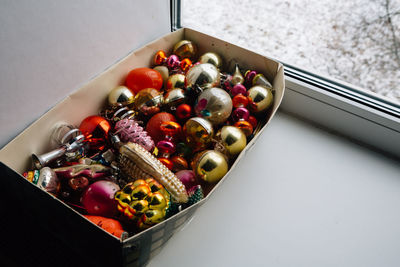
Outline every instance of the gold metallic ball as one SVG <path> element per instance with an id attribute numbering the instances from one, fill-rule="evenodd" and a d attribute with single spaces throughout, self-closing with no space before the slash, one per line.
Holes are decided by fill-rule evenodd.
<path id="1" fill-rule="evenodd" d="M 183 103 L 185 99 L 185 92 L 183 89 L 177 88 L 175 89 L 173 89 L 164 94 L 164 104 L 171 107 L 174 106 L 178 106 L 178 105 Z"/>
<path id="2" fill-rule="evenodd" d="M 246 147 L 247 141 L 246 136 L 243 132 L 243 131 L 236 127 L 232 126 L 225 126 L 220 130 L 219 135 L 222 143 L 232 157 L 233 156 L 238 154 Z"/>
<path id="3" fill-rule="evenodd" d="M 270 89 L 267 88 L 262 86 L 252 86 L 248 91 L 248 96 L 252 99 L 252 103 L 250 105 L 251 110 L 256 113 L 260 113 L 265 111 L 272 105 L 273 101 L 273 95 Z"/>
<path id="4" fill-rule="evenodd" d="M 142 90 L 138 92 L 134 99 L 134 103 L 135 107 L 137 110 L 145 115 L 151 115 L 156 113 L 160 111 L 160 108 L 163 103 L 163 95 L 157 90 L 152 88 L 148 88 Z"/>
<path id="5" fill-rule="evenodd" d="M 218 151 L 212 150 L 207 150 L 198 154 L 195 158 L 193 164 L 193 170 L 198 177 L 205 181 L 209 183 L 215 183 L 219 181 L 226 174 L 228 170 L 228 164 L 224 155 Z"/>
<path id="6" fill-rule="evenodd" d="M 222 66 L 222 62 L 223 64 L 221 57 L 217 54 L 212 52 L 208 52 L 204 54 L 199 58 L 199 62 L 202 63 L 208 63 L 212 64 L 218 68 L 220 69 Z"/>
<path id="7" fill-rule="evenodd" d="M 197 85 L 201 87 L 202 89 L 206 89 L 214 87 L 219 87 L 220 83 L 220 73 L 218 69 L 212 64 L 208 63 L 202 63 L 204 64 L 199 64 L 194 66 L 190 68 L 186 75 L 187 82 L 187 86 Z"/>
<path id="8" fill-rule="evenodd" d="M 178 56 L 181 60 L 185 58 L 194 59 L 195 56 L 197 52 L 197 46 L 192 42 L 188 40 L 182 40 L 174 45 L 173 51 L 172 54 L 174 54 Z"/>
<path id="9" fill-rule="evenodd" d="M 169 76 L 166 83 L 166 89 L 169 90 L 173 89 L 178 88 L 184 89 L 186 84 L 186 76 L 183 74 L 174 74 L 170 76 Z"/>
<path id="10" fill-rule="evenodd" d="M 119 86 L 111 90 L 111 91 L 108 96 L 108 103 L 113 106 L 116 105 L 120 104 L 124 106 L 131 104 L 134 100 L 134 95 L 132 91 L 130 90 L 125 86 Z"/>
<path id="11" fill-rule="evenodd" d="M 214 134 L 213 128 L 210 122 L 202 118 L 198 117 L 195 117 L 188 120 L 185 124 L 183 128 L 183 132 L 185 136 L 186 142 L 194 151 L 198 151 L 203 149 L 207 147 L 210 143 Z"/>

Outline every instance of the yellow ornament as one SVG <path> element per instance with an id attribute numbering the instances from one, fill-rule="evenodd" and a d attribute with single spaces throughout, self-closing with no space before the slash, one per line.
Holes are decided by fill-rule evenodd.
<path id="1" fill-rule="evenodd" d="M 182 40 L 175 44 L 173 50 L 172 54 L 174 54 L 178 56 L 180 60 L 184 59 L 185 58 L 193 59 L 195 56 L 197 52 L 197 46 L 192 42 L 188 40 Z"/>
<path id="2" fill-rule="evenodd" d="M 195 117 L 188 120 L 185 124 L 183 128 L 183 132 L 185 136 L 186 142 L 194 151 L 198 151 L 206 148 L 210 143 L 214 134 L 214 132 L 211 122 L 199 117 Z"/>
<path id="3" fill-rule="evenodd" d="M 220 130 L 219 135 L 220 139 L 223 145 L 227 151 L 228 151 L 229 155 L 234 156 L 238 154 L 246 147 L 247 141 L 246 136 L 243 132 L 243 131 L 236 127 L 232 126 L 225 126 Z"/>
<path id="4" fill-rule="evenodd" d="M 134 95 L 131 90 L 130 90 L 125 86 L 119 86 L 111 90 L 111 91 L 108 96 L 108 103 L 113 106 L 120 104 L 123 106 L 129 105 L 129 104 L 133 103 L 134 99 Z"/>
<path id="5" fill-rule="evenodd" d="M 195 174 L 203 180 L 209 183 L 215 183 L 224 177 L 228 170 L 228 164 L 226 159 L 224 155 L 218 151 L 212 150 L 208 150 L 201 152 L 197 155 L 196 155 L 192 163 L 192 167 Z"/>
<path id="6" fill-rule="evenodd" d="M 248 97 L 251 98 L 252 102 L 250 104 L 250 108 L 252 112 L 256 113 L 260 113 L 265 111 L 272 105 L 273 101 L 273 95 L 270 89 L 267 88 L 259 85 L 251 87 L 248 91 Z"/>

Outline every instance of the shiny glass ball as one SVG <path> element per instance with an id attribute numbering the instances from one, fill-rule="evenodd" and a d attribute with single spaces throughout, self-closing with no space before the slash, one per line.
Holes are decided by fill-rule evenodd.
<path id="1" fill-rule="evenodd" d="M 211 122 L 199 117 L 195 117 L 188 120 L 183 127 L 183 131 L 185 138 L 186 143 L 195 151 L 201 150 L 207 147 L 210 143 L 214 134 L 214 132 Z"/>
<path id="2" fill-rule="evenodd" d="M 181 60 L 185 58 L 194 59 L 195 56 L 197 52 L 197 47 L 192 41 L 188 40 L 182 40 L 175 44 L 173 48 L 173 52 L 172 53 L 178 56 Z"/>
<path id="3" fill-rule="evenodd" d="M 233 156 L 238 154 L 246 147 L 247 141 L 246 136 L 243 131 L 236 127 L 232 126 L 223 126 L 219 132 L 219 136 L 222 143 L 229 153 L 229 154 Z"/>
<path id="4" fill-rule="evenodd" d="M 129 104 L 133 103 L 134 99 L 134 95 L 130 89 L 125 86 L 119 86 L 111 90 L 111 91 L 108 96 L 108 103 L 113 106 L 116 105 L 120 104 L 123 106 L 129 105 Z"/>
<path id="5" fill-rule="evenodd" d="M 175 88 L 165 93 L 164 98 L 164 104 L 170 107 L 175 107 L 183 103 L 185 99 L 185 92 L 184 90 L 179 88 Z"/>
<path id="6" fill-rule="evenodd" d="M 261 86 L 252 86 L 248 91 L 248 95 L 251 100 L 250 107 L 251 111 L 255 113 L 261 113 L 265 111 L 272 105 L 273 101 L 273 96 L 271 90 L 265 87 Z"/>
<path id="7" fill-rule="evenodd" d="M 208 52 L 204 54 L 199 58 L 199 62 L 202 63 L 208 63 L 212 64 L 218 68 L 221 68 L 223 63 L 222 60 L 222 58 L 217 54 L 212 52 Z"/>
<path id="8" fill-rule="evenodd" d="M 202 63 L 204 64 L 199 64 L 195 65 L 191 68 L 190 68 L 186 74 L 187 84 L 187 86 L 191 86 L 196 85 L 200 86 L 202 89 L 206 89 L 214 87 L 219 86 L 220 82 L 220 73 L 218 69 L 213 65 L 209 63 Z"/>
<path id="9" fill-rule="evenodd" d="M 195 107 L 195 111 L 198 116 L 206 119 L 210 121 L 213 125 L 217 125 L 222 123 L 226 121 L 229 117 L 232 111 L 232 100 L 228 93 L 222 89 L 214 87 L 203 91 L 199 96 L 197 100 L 197 103 Z"/>
<path id="10" fill-rule="evenodd" d="M 166 85 L 166 89 L 169 90 L 173 89 L 178 88 L 184 89 L 186 86 L 186 76 L 183 74 L 177 73 L 179 74 L 174 74 L 168 77 Z"/>
<path id="11" fill-rule="evenodd" d="M 140 91 L 136 94 L 134 101 L 135 108 L 141 113 L 145 115 L 152 115 L 160 111 L 160 108 L 163 103 L 163 95 L 157 90 L 152 88 L 148 88 Z"/>
<path id="12" fill-rule="evenodd" d="M 193 170 L 198 177 L 205 181 L 209 183 L 215 183 L 219 181 L 227 173 L 228 169 L 228 164 L 226 159 L 224 155 L 218 151 L 212 150 L 208 150 L 201 152 L 197 155 L 196 155 L 192 165 L 193 166 Z"/>

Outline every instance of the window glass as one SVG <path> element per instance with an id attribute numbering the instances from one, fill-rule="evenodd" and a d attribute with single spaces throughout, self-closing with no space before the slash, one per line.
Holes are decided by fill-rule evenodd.
<path id="1" fill-rule="evenodd" d="M 376 93 L 394 102 L 400 103 L 400 0 L 286 0 L 267 0 L 244 1 L 232 0 L 182 0 L 182 25 L 207 33 L 287 63 L 321 75 L 330 77 L 347 82 L 363 90 Z"/>

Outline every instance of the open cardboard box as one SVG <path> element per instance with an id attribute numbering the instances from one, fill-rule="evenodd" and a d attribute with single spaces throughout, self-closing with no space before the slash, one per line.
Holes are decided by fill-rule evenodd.
<path id="1" fill-rule="evenodd" d="M 255 142 L 279 107 L 284 93 L 284 77 L 282 65 L 278 62 L 226 42 L 193 30 L 185 28 L 166 35 L 131 53 L 62 101 L 35 122 L 8 144 L 0 152 L 0 171 L 3 188 L 1 196 L 1 231 L 3 242 L 1 242 L 3 251 L 11 257 L 26 264 L 57 265 L 135 266 L 144 264 L 161 249 L 165 242 L 191 218 L 197 208 L 209 198 L 217 186 L 221 186 L 222 182 L 229 177 L 229 173 L 235 170 L 235 166 Z M 31 153 L 40 154 L 50 150 L 50 136 L 52 127 L 61 120 L 78 126 L 84 117 L 97 114 L 104 105 L 107 95 L 112 88 L 122 84 L 128 72 L 133 68 L 151 66 L 153 57 L 156 51 L 163 50 L 169 54 L 174 44 L 183 39 L 188 39 L 197 44 L 200 54 L 211 51 L 219 54 L 226 62 L 237 61 L 243 69 L 251 69 L 264 74 L 273 85 L 275 91 L 273 107 L 264 115 L 264 125 L 239 156 L 226 175 L 203 200 L 145 231 L 122 241 L 104 231 L 87 220 L 81 215 L 53 196 L 35 186 L 20 175 L 24 171 L 32 169 Z"/>

